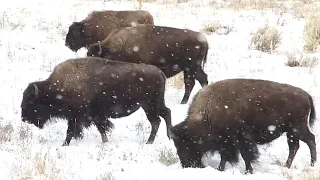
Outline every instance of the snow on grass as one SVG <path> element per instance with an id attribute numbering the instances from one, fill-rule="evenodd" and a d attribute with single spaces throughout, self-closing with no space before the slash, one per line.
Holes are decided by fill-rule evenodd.
<path id="1" fill-rule="evenodd" d="M 162 120 L 155 143 L 150 145 L 145 144 L 151 130 L 150 124 L 141 108 L 130 116 L 118 119 L 110 119 L 115 123 L 115 128 L 108 136 L 110 142 L 102 145 L 100 135 L 94 126 L 84 130 L 85 136 L 81 141 L 72 140 L 69 147 L 61 147 L 66 134 L 67 125 L 64 119 L 55 119 L 41 130 L 33 126 L 20 122 L 20 105 L 23 91 L 29 82 L 44 79 L 50 74 L 56 64 L 69 58 L 85 56 L 86 51 L 82 48 L 78 53 L 74 53 L 64 46 L 65 35 L 70 24 L 74 21 L 79 21 L 86 17 L 91 10 L 115 9 L 137 9 L 138 5 L 137 1 L 99 1 L 67 0 L 44 1 L 40 0 L 28 1 L 13 0 L 0 6 L 0 115 L 0 179 L 7 179 L 156 179 L 210 179 L 214 178 L 261 179 L 310 179 L 319 177 L 319 167 L 318 163 L 314 168 L 309 167 L 310 157 L 309 149 L 306 144 L 302 142 L 291 169 L 284 168 L 284 164 L 288 155 L 288 147 L 285 135 L 268 145 L 258 147 L 261 155 L 257 163 L 253 163 L 254 175 L 244 175 L 245 166 L 243 160 L 234 166 L 227 164 L 225 172 L 215 170 L 220 160 L 218 155 L 209 153 L 203 159 L 204 163 L 210 166 L 203 169 L 182 169 L 177 158 L 176 151 L 172 141 L 168 140 L 166 136 L 165 124 Z M 293 52 L 302 53 L 303 45 L 302 37 L 303 33 L 304 19 L 298 19 L 293 15 L 284 13 L 280 14 L 269 11 L 220 9 L 214 9 L 222 6 L 222 1 L 217 4 L 208 4 L 198 1 L 190 1 L 186 3 L 165 3 L 160 0 L 154 3 L 143 3 L 143 9 L 147 10 L 153 15 L 156 24 L 200 31 L 210 24 L 218 24 L 216 32 L 205 35 L 211 44 L 208 56 L 208 62 L 205 67 L 210 83 L 227 78 L 259 78 L 288 83 L 302 88 L 310 92 L 315 99 L 316 109 L 319 113 L 319 66 L 291 68 L 285 65 L 287 58 L 287 52 Z M 277 27 L 281 34 L 281 41 L 275 53 L 270 54 L 251 49 L 249 44 L 253 33 L 266 24 Z M 180 105 L 184 90 L 180 88 L 175 88 L 173 78 L 168 80 L 166 94 L 166 102 L 172 113 L 172 121 L 174 125 L 184 120 L 189 104 Z M 319 148 L 319 122 L 316 122 L 313 131 L 316 135 Z M 201 88 L 197 82 L 190 98 Z"/>

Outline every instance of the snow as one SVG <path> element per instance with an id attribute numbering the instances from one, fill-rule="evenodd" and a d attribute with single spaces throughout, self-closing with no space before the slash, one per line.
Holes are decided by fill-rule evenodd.
<path id="1" fill-rule="evenodd" d="M 307 145 L 302 142 L 290 170 L 285 168 L 284 164 L 288 155 L 287 139 L 285 134 L 268 145 L 259 146 L 260 156 L 257 162 L 253 164 L 254 174 L 245 176 L 245 166 L 242 158 L 235 167 L 227 163 L 225 172 L 220 172 L 215 169 L 218 165 L 220 160 L 219 155 L 208 153 L 204 158 L 204 164 L 212 166 L 202 169 L 182 168 L 176 156 L 176 152 L 173 142 L 167 139 L 164 120 L 161 123 L 158 134 L 153 144 L 145 144 L 150 133 L 151 127 L 142 108 L 128 117 L 110 120 L 115 124 L 115 129 L 108 135 L 109 143 L 102 144 L 100 135 L 94 126 L 84 130 L 84 137 L 81 141 L 72 140 L 69 147 L 61 147 L 66 134 L 67 125 L 66 120 L 55 118 L 41 130 L 32 125 L 22 123 L 20 116 L 20 107 L 23 91 L 30 82 L 45 79 L 57 64 L 69 58 L 86 56 L 86 49 L 80 49 L 78 53 L 74 53 L 64 45 L 65 36 L 71 22 L 83 20 L 92 10 L 115 9 L 113 10 L 137 9 L 138 1 L 115 1 L 56 0 L 52 1 L 36 0 L 23 1 L 19 0 L 12 0 L 1 4 L 0 11 L 0 81 L 2 85 L 0 89 L 0 160 L 0 179 L 136 179 L 192 179 L 232 178 L 243 179 L 304 179 L 309 174 L 319 174 L 319 165 L 310 168 L 310 154 Z M 205 24 L 217 21 L 221 24 L 221 29 L 216 33 L 205 36 L 209 42 L 208 62 L 205 67 L 205 71 L 208 75 L 209 83 L 228 78 L 254 78 L 265 79 L 288 83 L 302 88 L 311 93 L 315 100 L 316 110 L 320 112 L 319 105 L 319 67 L 309 68 L 291 68 L 284 65 L 287 59 L 284 53 L 289 52 L 302 53 L 304 20 L 285 13 L 281 15 L 268 11 L 251 10 L 241 11 L 235 11 L 228 9 L 216 9 L 206 2 L 194 1 L 187 3 L 176 4 L 164 3 L 159 0 L 154 3 L 143 3 L 143 9 L 148 10 L 154 17 L 155 24 L 200 31 Z M 276 52 L 270 55 L 250 48 L 250 40 L 252 33 L 265 24 L 275 25 L 280 31 L 282 36 L 282 41 Z M 183 96 L 184 90 L 174 88 L 173 82 L 168 80 L 166 94 L 166 103 L 172 112 L 172 120 L 173 126 L 184 120 L 189 104 L 179 104 Z M 316 121 L 313 130 L 316 136 L 319 150 L 319 122 Z M 201 87 L 197 81 L 188 103 Z M 161 162 L 174 161 L 168 166 Z M 229 33 L 220 33 L 227 29 Z M 222 6 L 222 1 L 215 6 Z M 163 158 L 164 153 L 167 158 Z"/>

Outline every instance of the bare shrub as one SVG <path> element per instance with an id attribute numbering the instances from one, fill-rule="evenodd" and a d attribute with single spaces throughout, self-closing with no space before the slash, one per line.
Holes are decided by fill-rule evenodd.
<path id="1" fill-rule="evenodd" d="M 313 52 L 319 50 L 320 50 L 320 12 L 315 12 L 317 13 L 311 14 L 307 19 L 304 28 L 304 38 L 305 42 L 304 49 L 305 50 L 309 52 Z"/>
<path id="2" fill-rule="evenodd" d="M 172 149 L 170 149 L 164 148 L 163 150 L 162 148 L 159 154 L 159 157 L 158 158 L 159 162 L 167 166 L 173 165 L 174 164 L 178 162 L 179 160 L 176 154 L 174 153 L 173 153 Z"/>
<path id="3" fill-rule="evenodd" d="M 13 136 L 13 132 L 14 130 L 12 125 L 11 124 L 8 124 L 4 125 L 0 125 L 0 142 L 2 143 L 6 142 L 11 141 L 11 140 Z"/>
<path id="4" fill-rule="evenodd" d="M 281 39 L 280 33 L 278 31 L 275 27 L 271 27 L 266 25 L 266 26 L 263 27 L 258 29 L 256 33 L 253 34 L 251 41 L 251 46 L 252 44 L 255 48 L 256 49 L 261 51 L 270 53 L 278 47 L 276 46 L 280 43 Z"/>
<path id="5" fill-rule="evenodd" d="M 288 53 L 287 56 L 287 62 L 284 64 L 290 67 L 295 67 L 300 66 L 300 60 L 297 58 L 295 53 Z"/>
<path id="6" fill-rule="evenodd" d="M 221 25 L 219 22 L 215 21 L 213 22 L 205 23 L 205 24 L 202 30 L 200 31 L 205 33 L 207 34 L 211 34 L 214 33 L 218 30 L 220 29 Z"/>
<path id="7" fill-rule="evenodd" d="M 302 55 L 298 55 L 294 53 L 288 53 L 287 56 L 288 61 L 284 64 L 290 67 L 312 67 L 310 68 L 317 66 L 319 62 L 319 58 L 315 56 L 307 55 L 309 54 Z"/>

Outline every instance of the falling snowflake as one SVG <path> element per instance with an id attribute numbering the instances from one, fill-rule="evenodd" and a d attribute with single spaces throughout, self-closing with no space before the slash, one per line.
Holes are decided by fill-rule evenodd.
<path id="1" fill-rule="evenodd" d="M 268 130 L 271 131 L 271 132 L 276 130 L 276 126 L 272 125 L 270 125 L 269 127 L 268 125 Z"/>

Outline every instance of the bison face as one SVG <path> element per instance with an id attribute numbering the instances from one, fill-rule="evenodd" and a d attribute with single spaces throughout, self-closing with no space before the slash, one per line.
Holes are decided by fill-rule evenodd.
<path id="1" fill-rule="evenodd" d="M 179 157 L 181 164 L 183 168 L 193 167 L 194 168 L 201 168 L 205 167 L 202 164 L 201 159 L 203 154 L 201 149 L 201 145 L 197 144 L 196 137 L 192 137 L 188 130 L 184 124 L 184 122 L 172 128 L 172 133 L 174 144 L 177 150 L 177 153 Z"/>
<path id="2" fill-rule="evenodd" d="M 21 117 L 23 122 L 27 122 L 33 124 L 39 128 L 43 128 L 43 127 L 46 122 L 50 117 L 50 106 L 43 103 L 43 99 L 40 94 L 41 87 L 42 87 L 40 83 L 31 83 L 24 92 L 23 95 L 23 99 L 21 105 Z"/>
<path id="3" fill-rule="evenodd" d="M 66 36 L 65 45 L 67 47 L 73 51 L 75 52 L 81 48 L 86 46 L 85 38 L 83 34 L 84 28 L 83 24 L 79 22 L 74 22 L 69 28 L 69 30 Z"/>

